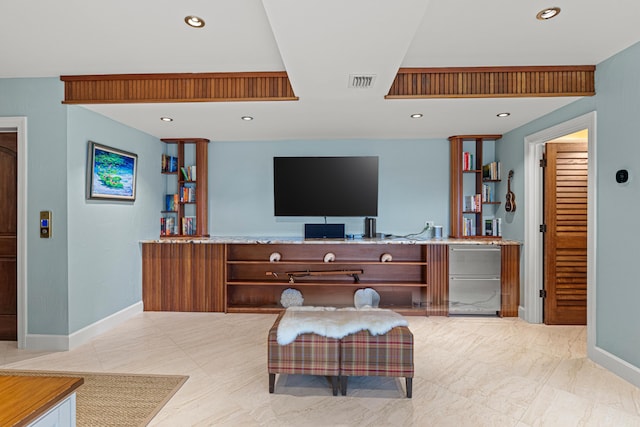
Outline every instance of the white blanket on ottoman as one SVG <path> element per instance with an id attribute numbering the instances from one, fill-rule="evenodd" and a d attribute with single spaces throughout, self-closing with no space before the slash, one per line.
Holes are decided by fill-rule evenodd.
<path id="1" fill-rule="evenodd" d="M 280 345 L 286 345 L 292 343 L 300 334 L 311 333 L 336 339 L 342 338 L 350 334 L 363 330 L 367 330 L 373 335 L 383 335 L 393 328 L 399 326 L 408 326 L 408 323 L 404 317 L 392 310 L 375 308 L 345 308 L 302 306 L 288 308 L 280 321 L 277 332 L 277 340 Z"/>

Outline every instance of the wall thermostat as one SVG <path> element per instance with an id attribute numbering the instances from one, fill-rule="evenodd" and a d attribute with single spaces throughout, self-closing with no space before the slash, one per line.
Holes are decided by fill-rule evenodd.
<path id="1" fill-rule="evenodd" d="M 52 216 L 51 211 L 40 211 L 40 238 L 51 238 L 51 218 Z"/>
<path id="2" fill-rule="evenodd" d="M 623 169 L 616 171 L 616 182 L 621 184 L 627 182 L 629 178 L 629 175 L 628 170 L 624 169 Z"/>

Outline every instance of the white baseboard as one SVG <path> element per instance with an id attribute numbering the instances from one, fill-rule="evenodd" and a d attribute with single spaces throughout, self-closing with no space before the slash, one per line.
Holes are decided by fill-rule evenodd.
<path id="1" fill-rule="evenodd" d="M 588 357 L 596 363 L 634 385 L 640 388 L 640 368 L 633 365 L 601 348 L 593 346 L 588 348 Z"/>
<path id="2" fill-rule="evenodd" d="M 526 314 L 525 307 L 521 305 L 519 305 L 518 310 L 518 317 L 521 319 L 526 319 Z"/>
<path id="3" fill-rule="evenodd" d="M 55 335 L 27 334 L 25 348 L 31 350 L 60 351 L 67 351 L 85 343 L 117 326 L 143 311 L 143 303 L 140 301 L 132 305 L 81 329 L 67 336 L 63 335 Z"/>
<path id="4" fill-rule="evenodd" d="M 65 351 L 69 350 L 69 340 L 67 335 L 53 335 L 31 334 L 26 333 L 24 349 L 28 350 L 45 351 Z"/>

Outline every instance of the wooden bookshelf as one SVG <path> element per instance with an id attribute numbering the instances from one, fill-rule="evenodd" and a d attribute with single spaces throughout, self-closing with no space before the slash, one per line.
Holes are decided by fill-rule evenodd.
<path id="1" fill-rule="evenodd" d="M 161 213 L 163 217 L 175 218 L 175 223 L 178 233 L 162 234 L 161 238 L 202 237 L 208 237 L 208 146 L 209 140 L 202 138 L 164 138 L 163 142 L 169 145 L 176 145 L 177 171 L 166 172 L 162 171 L 162 175 L 174 176 L 176 194 L 180 192 L 183 187 L 193 187 L 195 200 L 179 199 L 175 206 L 175 210 L 163 210 Z M 194 146 L 194 165 L 185 164 L 185 150 L 186 146 Z M 195 217 L 195 227 L 190 233 L 183 229 L 183 222 L 190 217 Z M 190 166 L 195 166 L 196 174 L 196 180 L 185 178 L 182 172 L 183 167 L 185 171 Z M 191 210 L 194 215 L 187 215 Z M 191 204 L 193 209 L 187 208 Z"/>
<path id="2" fill-rule="evenodd" d="M 494 135 L 463 135 L 449 137 L 450 146 L 450 237 L 455 238 L 488 239 L 499 239 L 499 236 L 484 236 L 483 205 L 500 205 L 500 201 L 496 199 L 492 202 L 480 202 L 475 210 L 465 210 L 464 196 L 483 195 L 483 184 L 499 182 L 499 179 L 483 179 L 483 145 L 485 141 L 496 141 L 503 136 L 495 133 Z M 473 235 L 465 234 L 464 218 L 472 218 L 474 226 Z M 465 147 L 471 147 L 469 152 L 473 153 L 473 159 L 465 169 L 464 159 Z M 471 180 L 464 178 L 471 176 Z"/>

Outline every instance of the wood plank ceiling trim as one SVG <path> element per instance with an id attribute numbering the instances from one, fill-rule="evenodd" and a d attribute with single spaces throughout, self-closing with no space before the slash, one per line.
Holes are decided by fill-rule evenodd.
<path id="1" fill-rule="evenodd" d="M 297 101 L 286 72 L 240 72 L 238 73 L 189 73 L 167 74 L 124 74 L 100 75 L 60 76 L 65 86 L 64 104 L 156 103 L 201 102 L 266 101 Z"/>
<path id="2" fill-rule="evenodd" d="M 434 68 L 400 68 L 385 99 L 430 98 L 480 98 L 590 96 L 595 95 L 595 66 L 587 65 L 583 66 L 540 66 L 484 67 Z"/>

